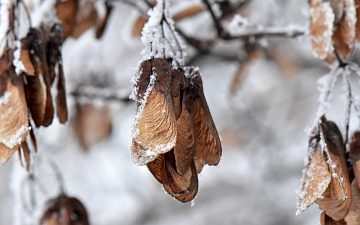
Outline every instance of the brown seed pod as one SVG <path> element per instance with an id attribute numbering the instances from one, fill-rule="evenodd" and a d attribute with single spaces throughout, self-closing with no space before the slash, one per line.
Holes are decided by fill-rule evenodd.
<path id="1" fill-rule="evenodd" d="M 47 202 L 47 208 L 42 217 L 40 223 L 42 225 L 61 225 L 59 224 L 66 225 L 89 225 L 88 215 L 86 210 L 82 203 L 77 199 L 73 197 L 68 197 L 64 195 L 60 195 L 58 198 L 52 199 Z"/>
<path id="2" fill-rule="evenodd" d="M 200 161 L 209 165 L 217 165 L 220 160 L 222 152 L 221 141 L 214 123 L 204 95 L 201 76 L 199 72 L 195 71 L 190 78 L 190 82 L 192 90 L 194 103 L 193 104 L 194 131 L 195 143 L 195 153 L 194 157 L 198 158 Z"/>
<path id="3" fill-rule="evenodd" d="M 330 183 L 328 187 L 323 194 L 321 198 L 317 199 L 316 203 L 318 204 L 320 209 L 323 209 L 328 216 L 337 221 L 343 219 L 349 211 L 351 203 L 351 194 L 350 181 L 346 164 L 344 150 L 344 146 L 342 136 L 338 128 L 335 123 L 331 121 L 327 121 L 325 117 L 323 116 L 319 125 L 321 132 L 321 137 L 324 142 L 325 147 L 324 152 L 325 159 L 329 166 L 329 171 L 331 172 L 332 176 Z"/>
<path id="4" fill-rule="evenodd" d="M 59 63 L 58 66 L 58 72 L 59 70 L 57 85 L 56 107 L 56 112 L 57 116 L 59 119 L 60 123 L 64 123 L 66 122 L 68 118 L 67 103 L 66 98 L 65 79 L 61 63 Z"/>

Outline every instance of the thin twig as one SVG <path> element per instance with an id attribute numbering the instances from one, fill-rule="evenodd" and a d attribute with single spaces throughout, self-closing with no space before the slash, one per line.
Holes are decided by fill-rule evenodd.
<path id="1" fill-rule="evenodd" d="M 219 37 L 220 37 L 225 40 L 229 40 L 228 39 L 230 36 L 223 28 L 220 23 L 220 21 L 216 16 L 211 6 L 211 5 L 208 0 L 203 0 L 203 2 L 206 6 L 208 9 L 210 13 L 216 29 Z"/>
<path id="2" fill-rule="evenodd" d="M 346 108 L 346 119 L 345 124 L 346 122 L 345 129 L 345 139 L 344 143 L 345 147 L 345 152 L 347 152 L 348 145 L 347 145 L 349 138 L 349 134 L 350 118 L 352 102 L 352 93 L 351 84 L 349 78 L 348 70 L 346 69 L 343 73 L 343 78 L 345 83 L 348 90 L 348 100 Z"/>
<path id="3" fill-rule="evenodd" d="M 126 103 L 131 102 L 131 101 L 128 96 L 130 95 L 122 95 L 120 96 L 118 92 L 115 90 L 111 90 L 103 88 L 89 87 L 83 87 L 79 89 L 69 93 L 70 95 L 76 98 L 82 98 L 84 97 L 90 99 L 100 99 L 108 101 L 113 101 Z"/>

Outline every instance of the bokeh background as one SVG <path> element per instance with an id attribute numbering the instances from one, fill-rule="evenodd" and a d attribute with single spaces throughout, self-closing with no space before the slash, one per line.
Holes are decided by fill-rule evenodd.
<path id="1" fill-rule="evenodd" d="M 21 167 L 15 154 L 7 164 L 0 167 L 0 224 L 37 224 L 44 209 L 44 202 L 59 194 L 60 188 L 56 173 L 61 173 L 66 194 L 80 198 L 88 210 L 91 223 L 96 225 L 137 224 L 237 224 L 302 225 L 317 224 L 319 216 L 317 206 L 310 207 L 307 211 L 296 216 L 296 191 L 299 187 L 305 157 L 307 153 L 307 130 L 314 122 L 318 105 L 317 79 L 330 72 L 325 64 L 314 56 L 311 49 L 308 34 L 295 38 L 266 38 L 259 40 L 263 54 L 251 64 L 248 75 L 241 83 L 236 92 L 229 92 L 233 77 L 244 57 L 243 43 L 239 40 L 218 42 L 210 53 L 194 57 L 196 53 L 189 45 L 186 49 L 191 65 L 199 67 L 203 78 L 205 95 L 216 126 L 222 139 L 223 153 L 220 164 L 215 167 L 206 166 L 199 177 L 200 190 L 193 203 L 180 203 L 165 192 L 146 167 L 135 166 L 130 157 L 131 131 L 136 103 L 118 100 L 104 100 L 100 98 L 76 97 L 70 94 L 80 86 L 96 87 L 107 93 L 126 98 L 131 90 L 131 80 L 142 57 L 140 53 L 143 48 L 140 38 L 130 33 L 139 13 L 130 6 L 114 0 L 114 10 L 109 18 L 108 25 L 102 38 L 96 40 L 93 29 L 89 29 L 77 39 L 68 38 L 63 46 L 63 58 L 68 96 L 70 121 L 63 126 L 55 120 L 50 127 L 37 129 L 38 153 L 33 155 L 34 180 L 30 180 L 26 170 Z M 290 0 L 250 0 L 244 14 L 251 26 L 261 25 L 285 27 L 291 23 L 307 28 L 308 1 Z M 91 104 L 98 109 L 108 108 L 110 112 L 103 118 L 88 120 L 87 131 L 96 130 L 108 124 L 101 119 L 111 118 L 111 133 L 105 139 L 91 145 L 87 151 L 83 150 L 72 128 L 77 105 Z M 215 32 L 209 13 L 204 12 L 176 23 L 191 35 L 200 39 L 214 36 Z M 342 93 L 342 82 L 338 81 L 335 87 L 331 104 L 327 112 L 328 119 L 336 121 L 342 129 L 343 110 Z M 200 4 L 195 0 L 174 1 L 173 13 L 177 10 L 176 4 Z M 349 60 L 356 61 L 358 49 Z M 359 81 L 354 78 L 354 85 Z"/>

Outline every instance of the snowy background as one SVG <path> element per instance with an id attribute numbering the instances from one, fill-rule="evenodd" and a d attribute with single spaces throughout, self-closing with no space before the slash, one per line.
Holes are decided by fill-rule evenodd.
<path id="1" fill-rule="evenodd" d="M 318 223 L 319 211 L 315 205 L 296 217 L 296 191 L 299 187 L 307 145 L 306 129 L 312 125 L 316 115 L 318 104 L 317 80 L 329 71 L 322 62 L 313 56 L 309 42 L 309 37 L 305 36 L 294 39 L 273 39 L 261 42 L 269 52 L 281 52 L 289 62 L 284 66 L 264 56 L 254 61 L 246 78 L 236 93 L 230 93 L 232 78 L 239 65 L 238 59 L 243 53 L 238 42 L 220 43 L 213 50 L 214 54 L 198 57 L 191 64 L 199 67 L 203 78 L 205 95 L 215 123 L 222 138 L 223 154 L 220 164 L 215 167 L 206 166 L 199 177 L 200 190 L 195 200 L 195 205 L 180 203 L 167 194 L 147 169 L 134 165 L 130 157 L 131 129 L 135 112 L 135 104 L 116 101 L 106 102 L 99 100 L 93 102 L 98 108 L 108 103 L 112 110 L 112 131 L 109 137 L 94 145 L 87 151 L 83 151 L 74 136 L 70 122 L 61 126 L 56 119 L 50 127 L 37 130 L 38 152 L 33 158 L 35 179 L 34 183 L 29 182 L 25 169 L 21 167 L 15 154 L 6 165 L 0 167 L 0 224 L 36 224 L 46 200 L 59 194 L 59 184 L 51 164 L 55 163 L 63 177 L 66 194 L 80 199 L 86 207 L 92 224 L 110 225 L 123 224 L 241 224 L 305 225 Z M 79 85 L 88 84 L 105 86 L 121 95 L 130 93 L 131 87 L 130 79 L 136 71 L 143 47 L 139 37 L 132 37 L 130 31 L 138 13 L 128 6 L 117 3 L 101 40 L 94 39 L 94 31 L 90 29 L 77 39 L 67 39 L 63 47 L 63 58 L 68 93 Z M 285 26 L 289 23 L 307 27 L 307 1 L 291 0 L 253 0 L 248 8 L 249 24 L 255 24 Z M 214 34 L 209 14 L 201 13 L 198 17 L 183 21 L 179 26 L 202 37 Z M 335 88 L 332 104 L 326 116 L 340 125 L 343 119 L 342 84 L 338 81 Z M 75 99 L 69 95 L 70 117 L 74 114 Z M 32 212 L 29 192 L 35 200 Z M 191 55 L 193 51 L 189 46 L 186 51 Z M 89 99 L 80 99 L 83 103 Z M 357 49 L 353 55 L 359 54 Z"/>

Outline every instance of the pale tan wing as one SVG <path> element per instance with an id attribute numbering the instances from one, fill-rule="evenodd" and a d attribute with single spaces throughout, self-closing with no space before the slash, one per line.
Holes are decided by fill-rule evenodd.
<path id="1" fill-rule="evenodd" d="M 353 180 L 351 186 L 351 204 L 350 209 L 348 213 L 345 218 L 347 225 L 359 225 L 360 223 L 360 213 L 359 215 L 360 209 L 360 192 L 359 185 L 356 180 Z"/>
<path id="2" fill-rule="evenodd" d="M 340 220 L 344 218 L 348 212 L 350 208 L 351 200 L 351 188 L 350 181 L 347 168 L 344 151 L 345 151 L 342 137 L 341 133 L 335 123 L 331 121 L 326 121 L 325 117 L 323 116 L 320 123 L 320 127 L 322 135 L 321 137 L 325 143 L 324 155 L 330 171 L 332 175 L 331 181 L 327 189 L 323 194 L 323 198 L 319 198 L 316 202 L 319 206 L 319 208 L 324 210 L 326 214 L 335 220 Z"/>
<path id="3" fill-rule="evenodd" d="M 303 174 L 302 183 L 299 192 L 297 200 L 297 207 L 300 211 L 304 211 L 311 205 L 319 198 L 320 198 L 327 188 L 331 180 L 331 174 L 329 170 L 328 166 L 321 152 L 321 148 L 318 148 L 306 167 Z"/>
<path id="4" fill-rule="evenodd" d="M 335 16 L 332 8 L 329 2 L 321 3 L 311 5 L 310 10 L 310 36 L 311 42 L 313 49 L 317 56 L 321 59 L 326 59 L 332 54 L 333 50 L 332 37 L 334 25 Z"/>
<path id="5" fill-rule="evenodd" d="M 11 156 L 20 146 L 21 142 L 23 142 L 28 133 L 28 110 L 26 102 L 25 93 L 24 93 L 22 76 L 15 75 L 15 69 L 12 65 L 7 71 L 0 75 L 0 125 L 0 163 L 5 164 Z"/>
<path id="6" fill-rule="evenodd" d="M 189 169 L 191 164 L 192 164 L 195 152 L 194 129 L 193 112 L 193 100 L 190 88 L 186 88 L 184 91 L 183 89 L 182 108 L 181 114 L 177 122 L 177 135 L 176 144 L 174 148 L 174 152 L 176 165 L 176 170 L 180 175 L 184 175 Z"/>
<path id="7" fill-rule="evenodd" d="M 144 95 L 144 101 L 139 105 L 136 117 L 134 138 L 137 144 L 141 145 L 143 149 L 151 151 L 157 154 L 161 154 L 171 150 L 175 145 L 177 133 L 176 126 L 176 119 L 170 93 L 171 81 L 171 73 L 170 75 L 171 68 L 165 59 L 154 58 L 151 62 L 153 70 L 156 76 L 153 86 L 150 83 Z"/>
<path id="8" fill-rule="evenodd" d="M 198 72 L 192 76 L 191 81 L 189 82 L 193 84 L 192 88 L 194 100 L 193 106 L 194 124 L 195 148 L 195 155 L 198 159 L 204 163 L 211 165 L 217 165 L 219 162 L 221 157 L 222 151 L 221 141 L 214 123 L 209 109 L 204 95 L 202 81 L 199 73 Z"/>
<path id="9" fill-rule="evenodd" d="M 340 57 L 344 58 L 346 57 L 351 53 L 355 46 L 356 26 L 356 13 L 355 4 L 353 0 L 344 0 L 344 14 L 339 23 L 334 29 L 334 32 L 332 38 L 334 47 Z"/>

